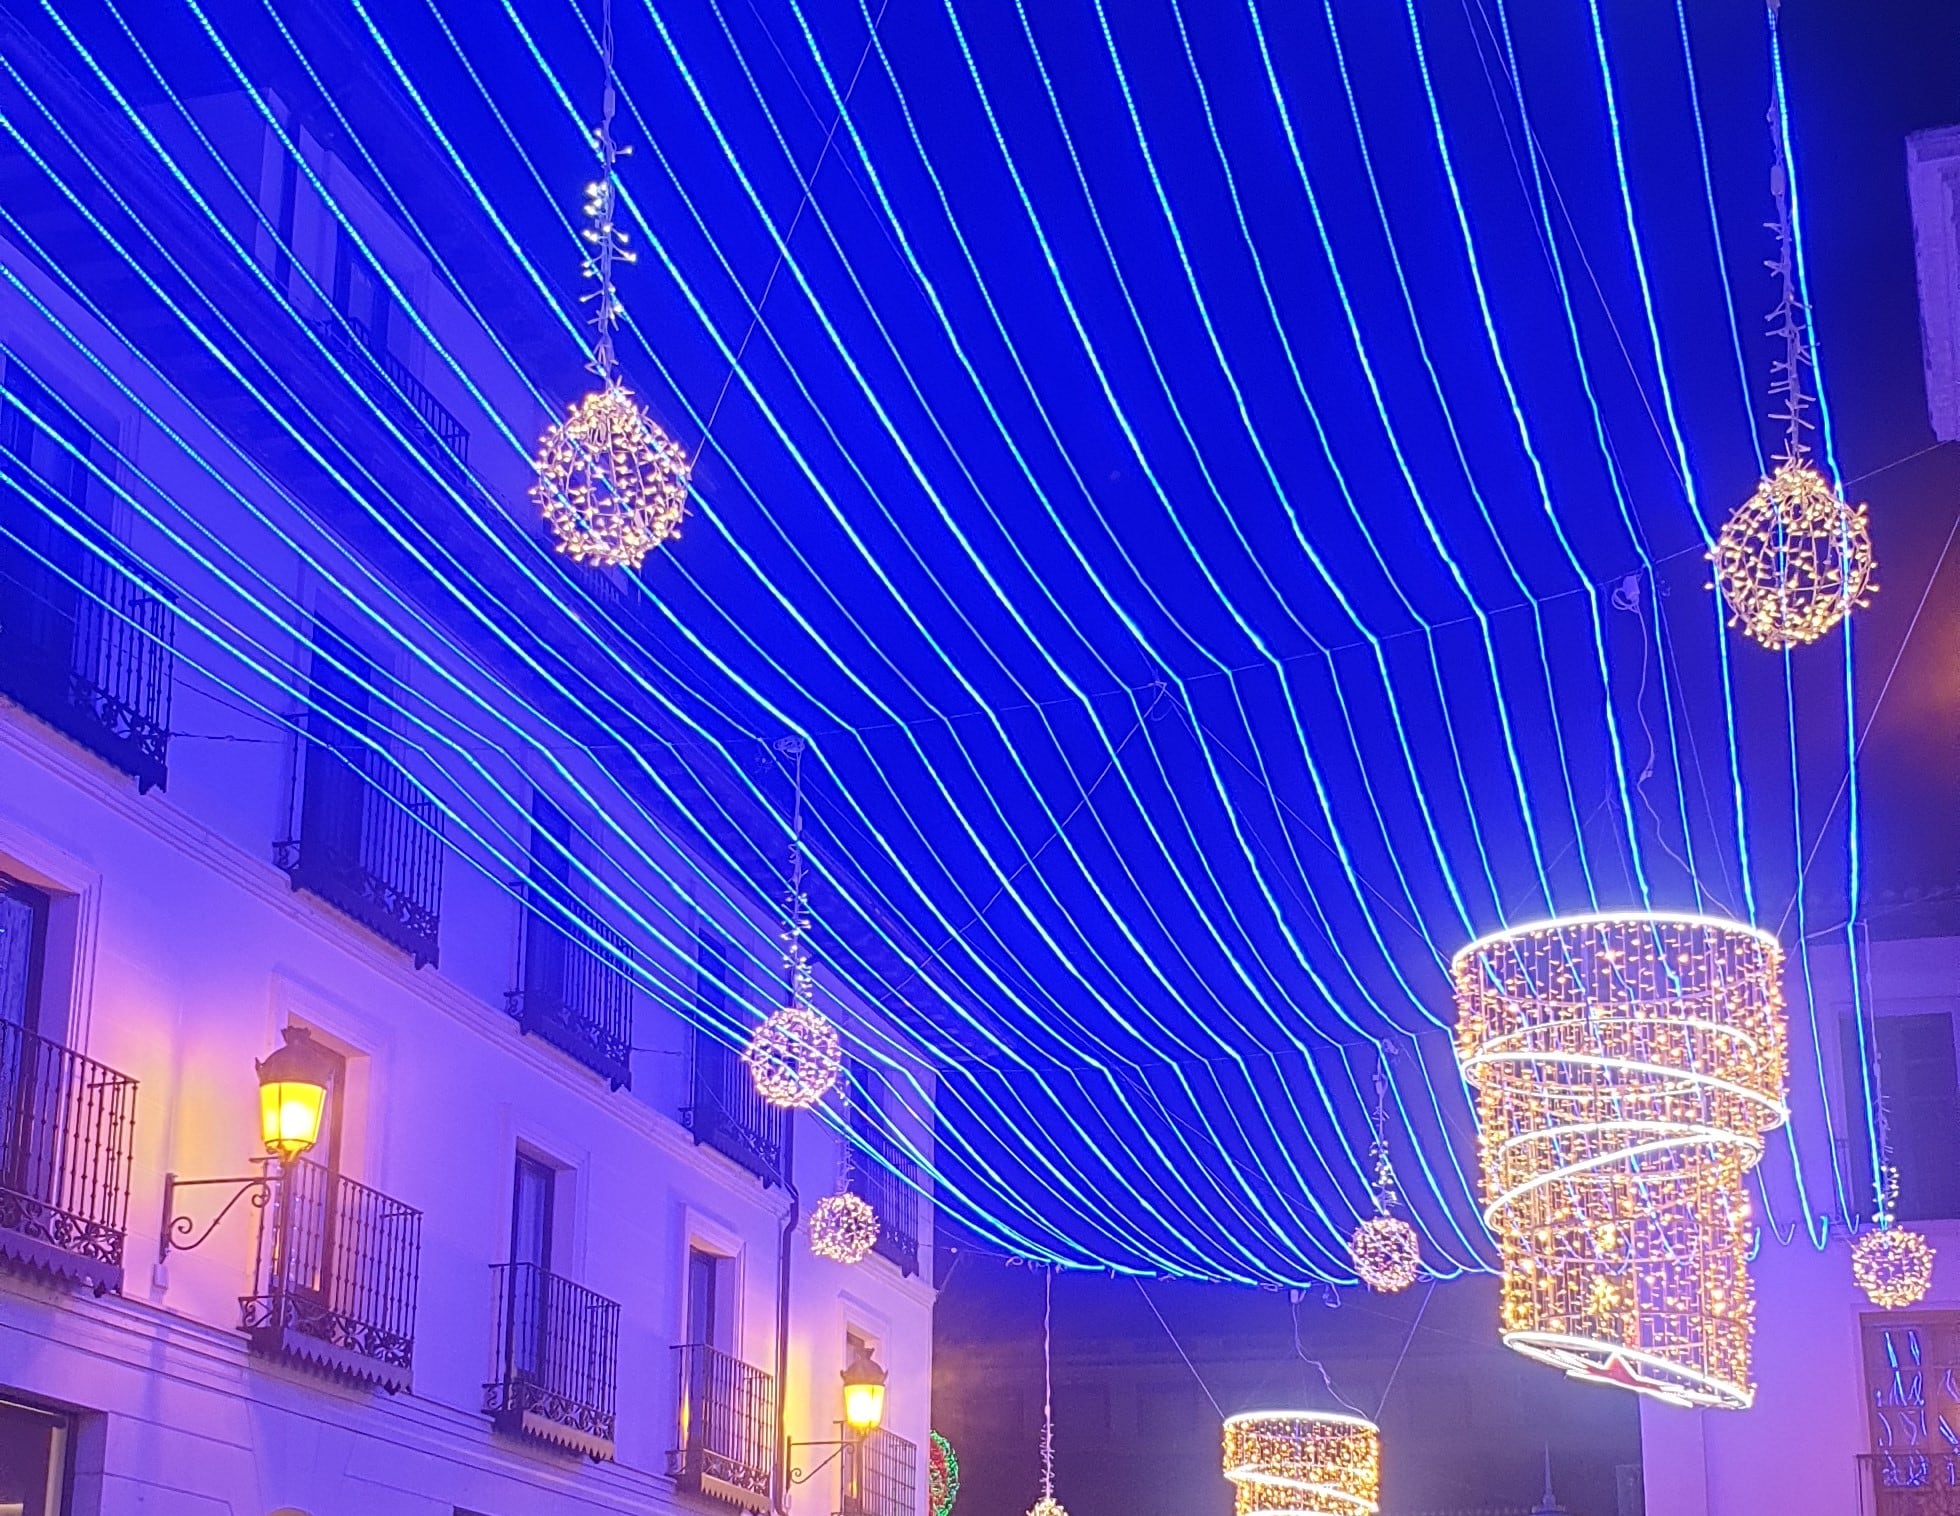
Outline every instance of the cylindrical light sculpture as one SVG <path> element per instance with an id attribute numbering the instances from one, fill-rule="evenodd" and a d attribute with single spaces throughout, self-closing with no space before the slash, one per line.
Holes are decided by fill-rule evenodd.
<path id="1" fill-rule="evenodd" d="M 1223 1427 L 1225 1476 L 1236 1487 L 1236 1516 L 1371 1516 L 1379 1510 L 1380 1429 L 1360 1416 L 1304 1411 L 1247 1412 L 1227 1418 Z"/>
<path id="2" fill-rule="evenodd" d="M 1764 1135 L 1786 1120 L 1787 1045 L 1780 987 L 1782 952 L 1773 935 L 1706 917 L 1630 914 L 1568 918 L 1495 933 L 1464 948 L 1453 961 L 1459 1058 L 1478 1095 L 1486 1221 L 1498 1238 L 1503 1267 L 1502 1335 L 1509 1346 L 1583 1377 L 1602 1379 L 1676 1402 L 1740 1408 L 1750 1404 L 1751 1287 L 1746 1265 L 1751 1225 L 1743 1175 L 1761 1158 Z"/>

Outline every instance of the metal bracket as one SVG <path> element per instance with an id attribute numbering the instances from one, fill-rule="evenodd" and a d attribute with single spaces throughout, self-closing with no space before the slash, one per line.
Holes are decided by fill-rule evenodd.
<path id="1" fill-rule="evenodd" d="M 276 1179 L 272 1173 L 266 1172 L 251 1176 L 185 1180 L 172 1173 L 166 1174 L 163 1198 L 163 1223 L 159 1236 L 158 1264 L 162 1263 L 172 1250 L 185 1251 L 196 1249 L 209 1237 L 241 1200 L 249 1196 L 253 1208 L 262 1210 L 270 1200 Z M 192 1238 L 197 1224 L 189 1214 L 173 1215 L 176 1192 L 180 1189 L 227 1185 L 236 1187 L 215 1216 Z M 172 1241 L 179 1237 L 191 1239 L 186 1241 Z M 272 1159 L 257 1160 L 269 1164 Z"/>

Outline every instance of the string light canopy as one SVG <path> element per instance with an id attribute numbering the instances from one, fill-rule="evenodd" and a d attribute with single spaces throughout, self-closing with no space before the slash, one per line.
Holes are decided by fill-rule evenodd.
<path id="1" fill-rule="evenodd" d="M 581 299 L 593 305 L 594 344 L 587 366 L 600 382 L 543 434 L 534 461 L 536 477 L 531 490 L 560 552 L 585 565 L 639 568 L 650 551 L 678 534 L 688 498 L 690 464 L 683 449 L 651 418 L 622 381 L 613 339 L 623 309 L 615 290 L 614 265 L 636 261 L 627 232 L 618 225 L 618 160 L 630 150 L 617 146 L 611 133 L 616 104 L 611 0 L 602 0 L 602 45 L 605 79 L 601 119 L 592 136 L 601 171 L 586 189 L 584 238 L 591 246 L 582 270 L 596 287 Z"/>
<path id="2" fill-rule="evenodd" d="M 1349 1258 L 1360 1280 L 1377 1293 L 1395 1293 L 1413 1286 L 1420 1274 L 1420 1239 L 1411 1224 L 1392 1214 L 1399 1198 L 1386 1133 L 1386 1075 L 1380 1070 L 1375 1076 L 1376 1104 L 1371 1152 L 1374 1170 L 1373 1195 L 1375 1214 L 1359 1224 L 1349 1239 Z"/>
<path id="3" fill-rule="evenodd" d="M 1930 1291 L 1935 1251 L 1921 1233 L 1896 1225 L 1895 1212 L 1898 1184 L 1898 1170 L 1889 1164 L 1883 1166 L 1875 1228 L 1859 1235 L 1852 1244 L 1852 1270 L 1854 1281 L 1872 1303 L 1885 1309 L 1902 1309 L 1918 1303 Z"/>
<path id="4" fill-rule="evenodd" d="M 1321 1516 L 1362 1516 L 1379 1511 L 1380 1437 L 1378 1426 L 1362 1417 L 1341 1413 L 1283 1410 L 1241 1413 L 1223 1422 L 1224 1474 L 1235 1487 L 1237 1516 Z"/>
<path id="5" fill-rule="evenodd" d="M 934 1429 L 929 1434 L 928 1471 L 929 1500 L 932 1516 L 950 1516 L 955 1507 L 961 1484 L 960 1464 L 951 1441 Z"/>
<path id="6" fill-rule="evenodd" d="M 1807 461 L 1804 371 L 1813 364 L 1806 342 L 1807 311 L 1797 292 L 1780 95 L 1769 115 L 1774 149 L 1771 184 L 1776 207 L 1777 258 L 1768 265 L 1780 280 L 1780 300 L 1769 316 L 1770 334 L 1783 342 L 1783 356 L 1773 361 L 1771 391 L 1783 405 L 1771 418 L 1785 422 L 1787 434 L 1775 468 L 1725 523 L 1710 554 L 1716 583 L 1730 610 L 1729 624 L 1770 649 L 1781 650 L 1818 640 L 1876 593 L 1875 563 L 1865 505 L 1850 506 L 1839 491 Z"/>
<path id="7" fill-rule="evenodd" d="M 743 1055 L 758 1094 L 770 1104 L 789 1109 L 806 1109 L 817 1105 L 838 1081 L 843 1065 L 842 1041 L 834 1024 L 813 1006 L 814 972 L 808 956 L 806 938 L 810 922 L 802 843 L 802 795 L 800 769 L 804 743 L 792 737 L 777 746 L 793 760 L 795 795 L 790 862 L 790 880 L 785 899 L 785 920 L 782 932 L 790 1004 L 769 1015 L 753 1034 Z"/>
<path id="8" fill-rule="evenodd" d="M 1679 1403 L 1739 1408 L 1749 1406 L 1753 1299 L 1747 1264 L 1752 1225 L 1743 1176 L 1762 1156 L 1764 1134 L 1786 1121 L 1787 1037 L 1781 995 L 1782 948 L 1768 932 L 1709 917 L 1632 914 L 1567 918 L 1506 930 L 1471 943 L 1453 959 L 1459 1059 L 1477 1094 L 1486 1222 L 1498 1239 L 1502 1266 L 1502 1335 L 1506 1345 L 1581 1377 L 1614 1383 Z"/>
<path id="9" fill-rule="evenodd" d="M 1030 1509 L 1028 1516 L 1067 1516 L 1066 1510 L 1054 1496 L 1053 1419 L 1052 1392 L 1052 1313 L 1054 1270 L 1052 1266 L 1045 1271 L 1044 1288 L 1043 1342 L 1044 1393 L 1042 1435 L 1040 1449 L 1041 1475 L 1041 1496 Z"/>

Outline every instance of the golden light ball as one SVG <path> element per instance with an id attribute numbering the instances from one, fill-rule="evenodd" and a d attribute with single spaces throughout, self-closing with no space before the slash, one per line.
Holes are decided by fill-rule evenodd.
<path id="1" fill-rule="evenodd" d="M 1370 1289 L 1380 1293 L 1394 1293 L 1407 1289 L 1418 1280 L 1420 1267 L 1420 1240 L 1413 1226 L 1398 1217 L 1378 1216 L 1361 1222 L 1349 1239 L 1349 1258 L 1358 1276 Z"/>
<path id="2" fill-rule="evenodd" d="M 772 1105 L 796 1110 L 814 1107 L 835 1084 L 842 1070 L 843 1050 L 837 1029 L 822 1013 L 807 1005 L 795 1004 L 774 1012 L 756 1029 L 743 1055 L 758 1094 Z"/>
<path id="3" fill-rule="evenodd" d="M 1710 554 L 1716 585 L 1730 609 L 1729 623 L 1768 648 L 1779 650 L 1815 641 L 1839 624 L 1852 610 L 1867 605 L 1876 588 L 1875 563 L 1865 505 L 1848 505 L 1828 480 L 1808 465 L 1789 461 L 1779 465 L 1725 523 Z"/>
<path id="4" fill-rule="evenodd" d="M 553 535 L 557 549 L 582 565 L 639 568 L 650 551 L 678 535 L 688 499 L 691 466 L 683 449 L 655 423 L 624 385 L 614 380 L 572 405 L 566 417 L 547 429 L 534 460 L 536 478 L 530 491 Z"/>
<path id="5" fill-rule="evenodd" d="M 1935 1251 L 1922 1235 L 1910 1229 L 1892 1226 L 1866 1232 L 1857 1237 L 1852 1246 L 1852 1270 L 1855 1283 L 1874 1304 L 1886 1309 L 1901 1309 L 1918 1303 L 1930 1291 Z"/>
<path id="6" fill-rule="evenodd" d="M 845 1264 L 857 1264 L 875 1249 L 882 1225 L 875 1209 L 856 1194 L 845 1192 L 825 1197 L 813 1210 L 810 1221 L 810 1246 L 813 1254 Z"/>

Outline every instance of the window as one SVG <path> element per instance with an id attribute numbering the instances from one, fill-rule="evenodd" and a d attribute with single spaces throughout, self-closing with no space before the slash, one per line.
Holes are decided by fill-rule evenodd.
<path id="1" fill-rule="evenodd" d="M 1870 1454 L 1861 1460 L 1863 1478 L 1878 1516 L 1902 1516 L 1947 1509 L 1960 1485 L 1960 1455 L 1956 1455 L 1949 1429 L 1960 1424 L 1960 1394 L 1954 1389 L 1960 1370 L 1960 1312 L 1889 1312 L 1862 1316 L 1861 1326 Z"/>
<path id="2" fill-rule="evenodd" d="M 1960 1081 L 1956 1081 L 1955 1020 L 1951 1013 L 1943 1012 L 1875 1016 L 1875 1047 L 1868 1043 L 1863 1058 L 1877 1057 L 1870 1075 L 1875 1087 L 1882 1085 L 1892 1153 L 1900 1178 L 1898 1218 L 1905 1221 L 1960 1218 Z M 1856 1019 L 1847 1016 L 1843 1025 L 1843 1075 L 1848 1118 L 1846 1139 L 1852 1149 L 1860 1181 L 1858 1192 L 1868 1217 L 1872 1190 L 1871 1157 L 1863 1123 L 1863 1069 Z"/>
<path id="3" fill-rule="evenodd" d="M 312 893 L 412 956 L 418 967 L 437 962 L 443 844 L 440 812 L 390 757 L 378 693 L 386 684 L 376 666 L 329 624 L 315 623 L 310 696 L 302 760 L 297 766 L 296 837 L 278 846 L 279 861 L 296 887 Z"/>
<path id="4" fill-rule="evenodd" d="M 682 1115 L 697 1144 L 709 1145 L 757 1175 L 766 1186 L 780 1183 L 786 1114 L 760 1097 L 738 1051 L 704 1026 L 727 1026 L 728 943 L 711 925 L 704 925 L 698 939 L 696 993 L 702 1024 L 694 1034 L 690 1100 Z"/>
<path id="5" fill-rule="evenodd" d="M 377 350 L 386 350 L 389 344 L 390 295 L 371 264 L 361 253 L 343 225 L 337 233 L 333 278 L 333 302 L 337 311 L 360 329 L 362 336 Z"/>
<path id="6" fill-rule="evenodd" d="M 49 899 L 46 893 L 0 873 L 0 1022 L 32 1034 L 39 1032 L 41 984 L 45 960 Z"/>
<path id="7" fill-rule="evenodd" d="M 549 1278 L 557 1171 L 536 1159 L 520 1153 L 515 1164 L 510 1248 L 513 1332 L 510 1348 L 511 1371 L 532 1380 L 541 1376 L 548 1354 Z"/>
<path id="8" fill-rule="evenodd" d="M 0 1511 L 12 1516 L 63 1516 L 68 1509 L 67 1496 L 73 1418 L 63 1413 L 0 1399 Z"/>
<path id="9" fill-rule="evenodd" d="M 736 1303 L 734 1280 L 734 1259 L 699 1247 L 690 1247 L 685 1290 L 685 1341 L 690 1344 L 706 1345 L 722 1352 L 733 1352 Z"/>

